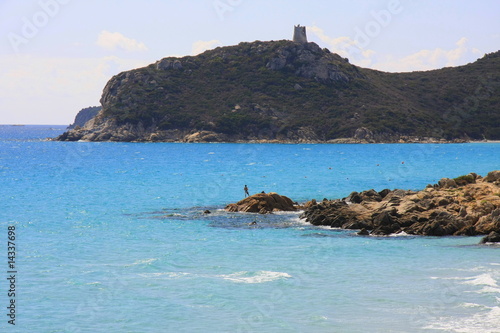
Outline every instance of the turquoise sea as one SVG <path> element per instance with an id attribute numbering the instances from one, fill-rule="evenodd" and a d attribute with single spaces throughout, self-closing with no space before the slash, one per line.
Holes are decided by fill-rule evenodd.
<path id="1" fill-rule="evenodd" d="M 481 237 L 360 237 L 353 232 L 314 227 L 300 220 L 297 213 L 264 215 L 228 213 L 222 210 L 225 205 L 243 198 L 243 186 L 247 184 L 251 192 L 277 192 L 299 202 L 315 199 L 346 197 L 351 191 L 388 188 L 421 189 L 443 177 L 455 177 L 472 172 L 483 175 L 500 167 L 500 143 L 451 144 L 383 144 L 361 145 L 337 144 L 209 144 L 53 142 L 43 140 L 64 132 L 63 126 L 0 126 L 0 332 L 376 332 L 500 332 L 500 247 L 477 245 Z M 9 290 L 7 249 L 8 227 L 15 227 L 16 311 L 15 326 L 8 323 Z M 213 214 L 203 215 L 207 208 Z"/>

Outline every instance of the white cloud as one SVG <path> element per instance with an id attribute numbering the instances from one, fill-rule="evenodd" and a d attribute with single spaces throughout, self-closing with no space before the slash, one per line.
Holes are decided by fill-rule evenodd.
<path id="1" fill-rule="evenodd" d="M 191 54 L 193 55 L 197 55 L 205 51 L 221 45 L 221 42 L 218 40 L 202 41 L 201 40 L 194 42 L 192 45 L 192 49 Z"/>
<path id="2" fill-rule="evenodd" d="M 364 67 L 370 67 L 372 64 L 376 55 L 376 51 L 369 49 L 364 49 L 359 46 L 357 41 L 354 40 L 349 37 L 343 36 L 335 38 L 326 35 L 324 31 L 319 27 L 315 26 L 306 27 L 310 33 L 311 32 L 320 39 L 323 43 L 327 44 L 328 48 L 334 53 L 336 53 L 345 58 L 349 58 L 351 62 L 359 66 Z"/>
<path id="3" fill-rule="evenodd" d="M 148 61 L 118 58 L 114 56 L 99 58 L 42 58 L 34 56 L 13 56 L 0 56 L 0 108 L 0 124 L 18 123 L 31 124 L 60 124 L 71 123 L 77 111 L 84 107 L 98 104 L 104 87 L 111 76 L 123 71 L 147 65 Z"/>
<path id="4" fill-rule="evenodd" d="M 345 57 L 349 58 L 351 62 L 359 66 L 385 71 L 394 72 L 403 72 L 429 70 L 462 65 L 474 61 L 482 55 L 481 51 L 468 45 L 468 40 L 464 37 L 456 42 L 456 47 L 448 50 L 441 48 L 437 48 L 433 50 L 421 50 L 410 55 L 401 58 L 397 58 L 389 54 L 383 54 L 370 49 L 364 49 L 360 47 L 358 42 L 348 37 L 343 37 L 333 38 L 325 34 L 323 30 L 316 26 L 306 27 L 322 42 L 326 44 L 331 51 Z"/>
<path id="5" fill-rule="evenodd" d="M 109 50 L 121 49 L 127 51 L 131 52 L 136 51 L 147 51 L 148 49 L 144 43 L 139 42 L 134 39 L 129 38 L 120 33 L 116 32 L 111 32 L 104 30 L 99 33 L 97 41 L 97 45 Z"/>
<path id="6" fill-rule="evenodd" d="M 456 42 L 456 48 L 450 50 L 446 50 L 441 48 L 437 48 L 433 50 L 422 50 L 408 56 L 399 59 L 395 59 L 389 56 L 386 61 L 375 64 L 374 67 L 378 69 L 394 72 L 401 72 L 423 70 L 429 70 L 452 66 L 458 66 L 475 60 L 482 55 L 478 49 L 469 47 L 467 39 L 464 37 Z"/>
<path id="7" fill-rule="evenodd" d="M 307 26 L 308 32 L 311 32 L 319 38 L 322 42 L 326 43 L 332 52 L 337 53 L 342 56 L 345 57 L 349 56 L 348 52 L 347 52 L 350 46 L 355 46 L 355 42 L 348 37 L 341 37 L 333 38 L 325 34 L 323 29 L 316 26 Z"/>

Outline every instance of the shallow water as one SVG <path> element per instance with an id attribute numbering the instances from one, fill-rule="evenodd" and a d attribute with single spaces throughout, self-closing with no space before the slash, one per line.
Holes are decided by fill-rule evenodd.
<path id="1" fill-rule="evenodd" d="M 409 144 L 351 145 L 205 144 L 48 142 L 39 139 L 62 133 L 63 127 L 35 126 L 0 126 L 0 189 L 2 197 L 0 216 L 0 239 L 6 240 L 8 225 L 16 225 L 18 274 L 17 317 L 15 329 L 6 323 L 6 292 L 0 293 L 3 311 L 0 329 L 24 332 L 500 332 L 500 248 L 496 246 L 478 246 L 479 237 L 359 237 L 352 232 L 310 226 L 299 219 L 297 213 L 265 215 L 230 213 L 221 210 L 226 204 L 243 198 L 243 186 L 247 183 L 251 193 L 276 191 L 297 201 L 343 197 L 355 190 L 392 188 L 419 189 L 444 177 L 454 177 L 472 172 L 484 175 L 489 171 L 500 168 L 500 144 L 491 143 L 428 145 Z M 213 214 L 202 214 L 208 208 Z"/>

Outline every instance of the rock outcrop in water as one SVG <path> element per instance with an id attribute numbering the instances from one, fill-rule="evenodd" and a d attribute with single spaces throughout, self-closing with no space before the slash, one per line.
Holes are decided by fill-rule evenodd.
<path id="1" fill-rule="evenodd" d="M 492 231 L 491 233 L 486 236 L 481 240 L 481 244 L 494 243 L 500 243 L 500 233 L 498 232 Z"/>
<path id="2" fill-rule="evenodd" d="M 270 213 L 277 211 L 296 211 L 297 209 L 294 203 L 290 198 L 272 192 L 267 194 L 265 193 L 259 193 L 248 197 L 234 204 L 227 205 L 225 209 L 230 212 L 248 212 L 259 213 L 263 214 Z"/>
<path id="3" fill-rule="evenodd" d="M 314 201 L 307 202 L 305 212 L 300 216 L 312 224 L 347 229 L 361 229 L 360 234 L 385 235 L 404 232 L 408 234 L 434 236 L 461 235 L 491 235 L 491 239 L 496 239 L 492 233 L 500 231 L 500 171 L 493 171 L 483 178 L 473 173 L 453 179 L 443 178 L 435 185 L 430 185 L 424 190 L 418 192 L 405 190 L 384 190 L 379 192 L 372 190 L 351 193 L 347 198 L 336 200 L 325 200 L 318 203 Z"/>

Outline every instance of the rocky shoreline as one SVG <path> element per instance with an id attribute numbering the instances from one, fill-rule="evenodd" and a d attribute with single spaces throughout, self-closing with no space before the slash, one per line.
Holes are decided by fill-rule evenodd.
<path id="1" fill-rule="evenodd" d="M 359 230 L 358 235 L 386 236 L 393 234 L 402 234 L 432 236 L 468 236 L 487 235 L 482 242 L 500 242 L 500 170 L 490 172 L 484 178 L 474 173 L 452 179 L 443 178 L 436 184 L 427 186 L 423 191 L 397 190 L 386 189 L 379 192 L 372 189 L 361 192 L 352 192 L 347 198 L 320 201 L 312 200 L 300 207 L 289 198 L 274 193 L 253 195 L 238 202 L 227 206 L 226 210 L 233 212 L 246 212 L 269 213 L 281 210 L 289 211 L 304 210 L 300 217 L 313 225 L 344 229 Z"/>
<path id="2" fill-rule="evenodd" d="M 57 141 L 111 142 L 160 142 L 183 143 L 251 143 L 260 144 L 265 143 L 288 144 L 356 144 L 383 143 L 463 143 L 472 142 L 468 139 L 458 139 L 447 140 L 442 138 L 396 135 L 359 135 L 359 133 L 366 133 L 367 129 L 361 128 L 355 133 L 353 137 L 339 138 L 330 140 L 321 140 L 315 135 L 311 134 L 311 130 L 307 128 L 301 128 L 296 132 L 288 133 L 287 137 L 272 138 L 248 137 L 243 137 L 236 135 L 231 136 L 211 131 L 202 131 L 174 130 L 160 131 L 132 125 L 117 126 L 111 122 L 94 128 L 94 120 L 92 119 L 83 127 L 78 126 L 50 140 Z"/>

